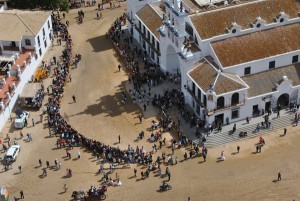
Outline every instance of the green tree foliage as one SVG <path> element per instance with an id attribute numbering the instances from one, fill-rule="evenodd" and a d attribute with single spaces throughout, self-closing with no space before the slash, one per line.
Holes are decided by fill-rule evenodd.
<path id="1" fill-rule="evenodd" d="M 62 11 L 68 11 L 69 9 L 69 0 L 11 0 L 10 5 L 11 7 L 21 9 L 41 9 L 48 10 L 59 9 Z"/>

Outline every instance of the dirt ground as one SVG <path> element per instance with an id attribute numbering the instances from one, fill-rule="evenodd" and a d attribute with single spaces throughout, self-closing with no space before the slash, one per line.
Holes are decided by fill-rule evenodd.
<path id="1" fill-rule="evenodd" d="M 280 136 L 284 131 L 275 131 L 263 136 L 267 144 L 262 149 L 262 153 L 255 154 L 255 144 L 259 140 L 255 138 L 214 148 L 208 150 L 208 158 L 206 162 L 199 157 L 182 161 L 185 149 L 176 150 L 174 155 L 179 157 L 179 164 L 170 166 L 172 190 L 162 193 L 158 192 L 159 187 L 166 178 L 161 178 L 151 171 L 149 178 L 142 180 L 140 174 L 143 169 L 139 166 L 137 177 L 133 177 L 133 169 L 136 165 L 126 168 L 117 165 L 115 172 L 108 176 L 115 179 L 115 173 L 118 173 L 123 184 L 121 187 L 109 187 L 107 193 L 107 200 L 180 200 L 185 201 L 189 196 L 194 200 L 296 200 L 300 199 L 300 156 L 300 146 L 299 127 L 290 127 L 286 136 Z M 104 19 L 96 20 L 96 7 L 84 8 L 85 14 L 84 23 L 79 25 L 76 22 L 77 10 L 73 10 L 66 16 L 70 23 L 69 31 L 74 41 L 74 53 L 80 53 L 82 57 L 77 69 L 71 69 L 72 82 L 67 83 L 61 109 L 64 118 L 68 121 L 80 132 L 90 137 L 111 145 L 127 148 L 128 144 L 134 147 L 143 145 L 147 151 L 151 151 L 152 144 L 146 140 L 150 133 L 146 131 L 146 138 L 140 141 L 135 140 L 139 132 L 148 128 L 153 118 L 147 118 L 140 124 L 137 117 L 141 112 L 139 107 L 130 103 L 124 105 L 120 104 L 121 94 L 127 81 L 127 77 L 124 71 L 118 71 L 118 62 L 115 57 L 111 42 L 105 37 L 105 33 L 116 17 L 120 16 L 124 11 L 125 7 L 112 10 L 106 9 L 103 13 Z M 1 169 L 0 176 L 0 186 L 4 186 L 8 189 L 12 201 L 14 196 L 19 197 L 19 191 L 24 190 L 25 200 L 36 201 L 41 200 L 46 201 L 50 200 L 63 201 L 71 200 L 71 191 L 82 189 L 86 190 L 92 185 L 99 186 L 102 175 L 95 174 L 99 168 L 98 161 L 82 148 L 71 149 L 72 159 L 66 159 L 65 149 L 56 149 L 56 137 L 48 137 L 48 129 L 44 129 L 44 122 L 32 127 L 30 119 L 29 127 L 22 129 L 23 133 L 31 132 L 33 136 L 33 142 L 18 141 L 22 148 L 21 152 L 12 169 L 6 172 Z M 55 158 L 62 162 L 62 170 L 48 169 L 48 177 L 41 177 L 42 171 L 38 163 L 39 158 L 43 161 L 43 168 L 47 159 L 53 166 Z M 9 119 L 0 135 L 3 140 L 8 132 L 12 138 L 19 138 L 20 130 L 14 130 Z M 45 60 L 61 54 L 61 47 L 55 46 L 48 51 Z M 169 141 L 153 158 L 165 150 L 167 154 L 171 153 Z M 64 178 L 66 168 L 72 168 L 74 177 Z M 220 163 L 217 159 L 223 149 L 227 160 Z M 42 111 L 31 111 L 31 116 L 37 120 Z M 70 186 L 68 192 L 63 193 L 63 184 Z M 282 180 L 277 182 L 277 172 L 282 173 Z M 81 150 L 81 158 L 76 160 L 77 150 Z M 72 103 L 72 94 L 76 95 L 77 103 Z M 165 133 L 164 137 L 170 140 L 172 135 Z M 240 153 L 236 153 L 237 144 L 241 147 Z M 22 166 L 23 172 L 19 174 L 18 165 Z M 118 143 L 118 135 L 121 135 L 121 144 Z M 166 166 L 162 166 L 163 173 Z M 45 82 L 49 83 L 50 79 Z"/>

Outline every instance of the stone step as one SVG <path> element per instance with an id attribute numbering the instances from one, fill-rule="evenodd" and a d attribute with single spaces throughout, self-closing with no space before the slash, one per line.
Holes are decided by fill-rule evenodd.
<path id="1" fill-rule="evenodd" d="M 253 124 L 239 128 L 237 128 L 236 132 L 233 134 L 229 134 L 230 131 L 227 130 L 222 132 L 216 133 L 215 132 L 211 134 L 207 137 L 207 141 L 203 144 L 208 147 L 212 147 L 221 145 L 232 142 L 250 138 L 256 137 L 263 134 L 271 132 L 275 130 L 282 129 L 285 127 L 289 126 L 292 124 L 294 115 L 293 114 L 289 114 L 280 118 L 275 118 L 271 119 L 271 128 L 269 129 L 262 129 L 258 132 L 254 132 L 255 129 L 257 124 Z M 239 134 L 242 130 L 242 132 L 247 132 L 247 137 L 243 138 L 239 138 Z M 198 140 L 195 136 L 191 136 L 191 138 L 195 143 L 199 143 L 199 138 Z"/>

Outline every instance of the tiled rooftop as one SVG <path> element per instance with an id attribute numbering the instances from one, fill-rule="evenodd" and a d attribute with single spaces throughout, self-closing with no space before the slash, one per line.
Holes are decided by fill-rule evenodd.
<path id="1" fill-rule="evenodd" d="M 248 91 L 248 97 L 253 97 L 271 92 L 276 91 L 276 84 L 281 82 L 283 78 L 283 76 L 287 76 L 288 79 L 292 81 L 292 86 L 295 86 L 300 85 L 300 63 L 296 63 L 298 64 L 291 65 L 270 70 L 254 74 L 248 75 L 241 78 L 248 84 L 250 88 Z"/>
<path id="2" fill-rule="evenodd" d="M 247 88 L 246 87 L 243 83 L 238 76 L 234 75 L 228 76 L 227 73 L 218 72 L 216 69 L 207 62 L 203 60 L 201 61 L 205 62 L 197 65 L 189 74 L 202 90 L 206 91 L 212 84 L 213 88 L 213 89 L 217 95 L 223 94 L 228 92 L 235 91 L 240 89 Z M 235 77 L 234 79 L 232 78 Z"/>
<path id="3" fill-rule="evenodd" d="M 245 3 L 240 5 L 230 6 L 226 8 L 222 9 L 217 9 L 211 12 L 204 12 L 191 16 L 191 19 L 197 31 L 202 39 L 206 39 L 211 38 L 215 36 L 221 35 L 226 33 L 226 31 L 234 21 L 243 29 L 250 28 L 252 23 L 256 20 L 257 17 L 260 17 L 268 23 L 272 23 L 279 14 L 280 12 L 284 12 L 291 18 L 298 17 L 298 12 L 300 12 L 300 2 L 297 0 L 262 0 L 260 1 L 256 1 L 249 3 Z"/>
<path id="4" fill-rule="evenodd" d="M 236 37 L 229 38 L 224 40 L 218 41 L 211 43 L 212 47 L 214 50 L 219 60 L 223 67 L 227 67 L 243 63 L 261 59 L 285 53 L 293 51 L 300 50 L 300 23 L 296 23 L 266 30 L 252 33 Z"/>
<path id="5" fill-rule="evenodd" d="M 147 4 L 142 9 L 138 11 L 136 15 L 141 19 L 141 20 L 156 37 L 158 40 L 160 39 L 159 34 L 157 30 L 162 26 L 162 16 L 157 12 L 155 10 L 151 5 Z"/>

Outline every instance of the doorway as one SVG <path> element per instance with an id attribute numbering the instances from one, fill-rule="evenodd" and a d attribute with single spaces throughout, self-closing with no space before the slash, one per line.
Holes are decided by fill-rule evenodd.
<path id="1" fill-rule="evenodd" d="M 224 122 L 224 113 L 220 114 L 215 116 L 215 126 L 217 126 L 221 124 L 222 126 Z"/>
<path id="2" fill-rule="evenodd" d="M 253 112 L 252 113 L 253 117 L 255 117 L 259 115 L 259 112 L 258 105 L 254 105 L 253 108 Z"/>
<path id="3" fill-rule="evenodd" d="M 269 101 L 267 102 L 265 102 L 265 112 L 268 112 L 271 106 L 271 102 Z"/>
<path id="4" fill-rule="evenodd" d="M 289 94 L 285 93 L 286 94 L 282 94 L 281 97 L 280 95 L 277 101 L 277 106 L 279 106 L 280 104 L 281 109 L 284 109 L 290 106 L 289 105 L 290 98 Z"/>
<path id="5" fill-rule="evenodd" d="M 11 46 L 16 47 L 16 43 L 17 42 L 13 41 L 11 42 Z"/>

